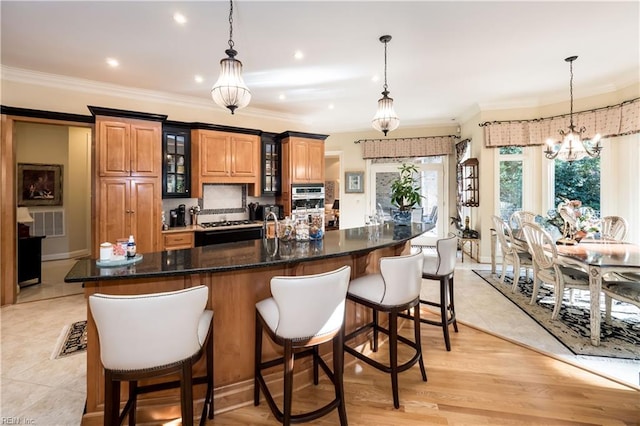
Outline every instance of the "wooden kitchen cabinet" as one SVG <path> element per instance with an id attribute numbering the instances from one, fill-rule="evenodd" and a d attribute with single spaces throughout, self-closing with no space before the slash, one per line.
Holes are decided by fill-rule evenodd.
<path id="1" fill-rule="evenodd" d="M 262 182 L 261 193 L 263 196 L 270 195 L 278 195 L 281 190 L 281 163 L 280 144 L 274 133 L 263 132 L 261 136 L 262 154 Z"/>
<path id="2" fill-rule="evenodd" d="M 324 184 L 324 139 L 320 140 L 300 137 L 289 137 L 284 139 L 282 143 L 283 159 L 283 172 L 287 171 L 289 175 L 290 184 L 303 183 L 320 183 Z"/>
<path id="3" fill-rule="evenodd" d="M 192 197 L 202 198 L 202 183 L 244 183 L 249 184 L 250 195 L 260 196 L 261 169 L 260 165 L 261 161 L 260 155 L 261 151 L 260 139 L 258 135 L 197 129 L 192 131 L 191 139 L 192 147 Z"/>
<path id="4" fill-rule="evenodd" d="M 163 233 L 163 246 L 165 251 L 168 250 L 189 249 L 194 247 L 194 231 L 189 231 L 187 232 L 181 232 Z"/>
<path id="5" fill-rule="evenodd" d="M 161 231 L 160 221 L 161 201 L 161 190 L 159 181 L 155 178 L 102 178 L 99 183 L 98 210 L 98 241 L 115 243 L 117 239 L 126 238 L 130 235 L 134 236 L 138 253 L 149 253 L 158 251 Z"/>
<path id="6" fill-rule="evenodd" d="M 125 118 L 96 116 L 97 140 L 96 148 L 98 172 L 99 176 L 108 177 L 118 176 L 123 177 L 160 177 L 161 162 L 161 123 L 157 122 Z"/>
<path id="7" fill-rule="evenodd" d="M 190 176 L 191 170 L 190 142 L 191 134 L 189 129 L 183 126 L 171 125 L 163 126 L 162 157 L 162 198 L 189 198 L 191 190 L 191 180 Z"/>

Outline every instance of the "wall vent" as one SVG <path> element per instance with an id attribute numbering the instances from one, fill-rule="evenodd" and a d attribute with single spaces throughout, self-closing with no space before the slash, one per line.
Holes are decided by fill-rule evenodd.
<path id="1" fill-rule="evenodd" d="M 47 237 L 61 237 L 65 236 L 64 217 L 64 210 L 42 210 L 40 211 L 31 211 L 30 213 L 34 220 L 34 221 L 31 225 L 31 235 L 36 235 L 40 236 L 43 235 Z"/>

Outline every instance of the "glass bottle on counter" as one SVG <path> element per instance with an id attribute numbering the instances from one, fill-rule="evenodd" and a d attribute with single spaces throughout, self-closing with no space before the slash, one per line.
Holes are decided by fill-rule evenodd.
<path id="1" fill-rule="evenodd" d="M 295 224 L 293 220 L 288 216 L 282 220 L 278 222 L 277 238 L 283 241 L 287 242 L 290 241 L 295 240 Z"/>
<path id="2" fill-rule="evenodd" d="M 302 211 L 296 211 L 295 216 L 295 237 L 296 241 L 309 241 L 309 221 L 308 216 L 306 210 Z"/>
<path id="3" fill-rule="evenodd" d="M 309 216 L 309 236 L 311 240 L 319 240 L 323 238 L 324 234 L 324 212 L 319 208 L 314 208 Z"/>

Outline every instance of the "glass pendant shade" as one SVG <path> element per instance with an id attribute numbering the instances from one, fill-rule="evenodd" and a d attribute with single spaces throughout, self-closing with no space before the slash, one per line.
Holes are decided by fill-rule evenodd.
<path id="1" fill-rule="evenodd" d="M 389 131 L 392 131 L 398 128 L 400 122 L 393 108 L 393 99 L 388 96 L 388 92 L 382 91 L 383 97 L 378 100 L 378 109 L 372 121 L 372 126 L 377 130 L 382 132 L 386 136 Z"/>
<path id="2" fill-rule="evenodd" d="M 211 94 L 215 103 L 222 107 L 228 108 L 233 115 L 236 109 L 242 108 L 248 105 L 251 99 L 251 94 L 242 77 L 242 63 L 235 58 L 236 51 L 229 48 L 226 52 L 229 56 L 220 61 L 221 69 L 220 75 L 218 79 L 211 89 Z"/>

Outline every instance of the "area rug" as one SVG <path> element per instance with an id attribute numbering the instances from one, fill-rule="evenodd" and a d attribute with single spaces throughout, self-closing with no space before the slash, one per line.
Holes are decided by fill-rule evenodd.
<path id="1" fill-rule="evenodd" d="M 78 321 L 64 327 L 61 333 L 55 348 L 52 354 L 51 358 L 56 359 L 65 357 L 71 355 L 85 352 L 87 347 L 87 330 L 86 332 L 87 320 L 83 321 Z"/>
<path id="2" fill-rule="evenodd" d="M 640 360 L 640 314 L 637 307 L 613 300 L 611 324 L 607 324 L 604 319 L 604 296 L 601 302 L 602 313 L 601 332 L 601 342 L 599 347 L 592 346 L 590 342 L 590 326 L 589 291 L 574 290 L 573 302 L 569 300 L 569 290 L 565 291 L 563 303 L 557 320 L 550 320 L 554 305 L 553 288 L 542 285 L 539 290 L 537 301 L 533 306 L 529 304 L 533 288 L 533 280 L 520 277 L 515 294 L 511 290 L 513 278 L 508 272 L 505 277 L 505 283 L 501 284 L 498 277 L 488 271 L 473 270 L 475 273 L 495 288 L 538 323 L 572 352 L 576 355 L 582 355 Z"/>

